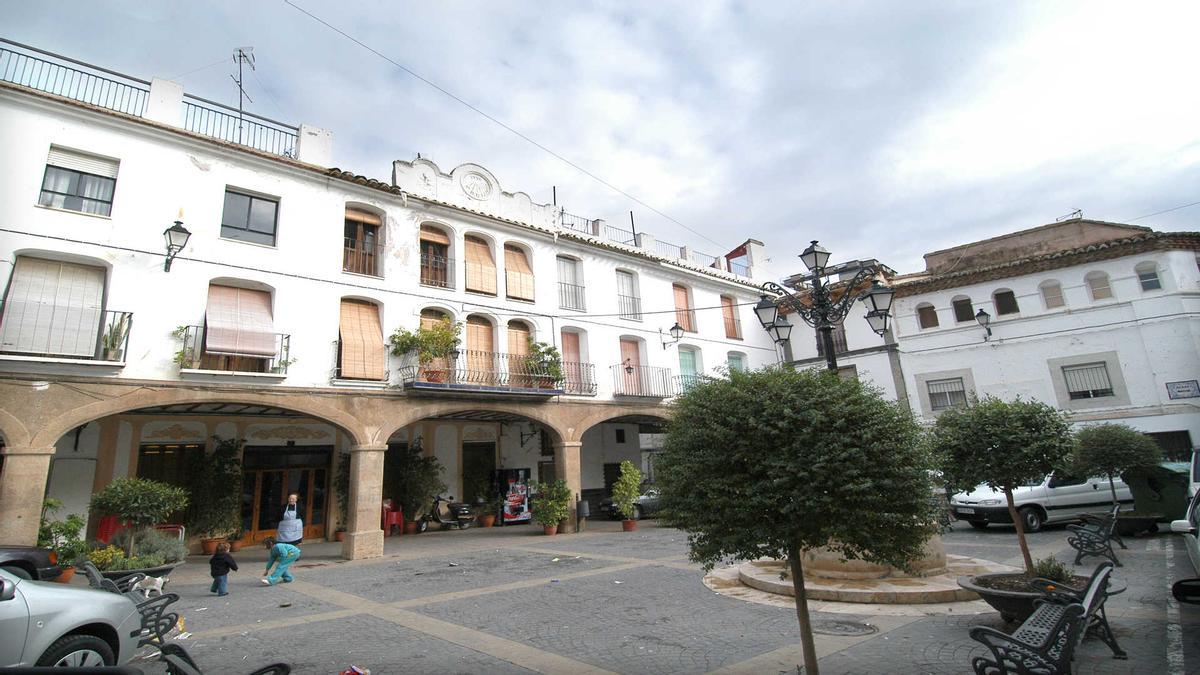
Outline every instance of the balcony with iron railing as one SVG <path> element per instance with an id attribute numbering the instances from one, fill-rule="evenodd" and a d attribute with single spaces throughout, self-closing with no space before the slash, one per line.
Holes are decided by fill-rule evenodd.
<path id="1" fill-rule="evenodd" d="M 150 82 L 0 37 L 0 80 L 93 106 L 137 117 L 145 117 L 150 95 Z M 182 114 L 178 125 L 187 131 L 281 156 L 295 157 L 298 134 L 297 127 L 186 93 L 182 102 Z"/>
<path id="2" fill-rule="evenodd" d="M 594 235 L 593 224 L 591 220 L 562 211 L 560 214 L 560 225 L 565 229 L 587 235 Z"/>
<path id="3" fill-rule="evenodd" d="M 743 263 L 732 261 L 727 261 L 728 271 L 733 274 L 744 277 L 750 277 L 750 267 Z"/>
<path id="4" fill-rule="evenodd" d="M 697 332 L 697 322 L 696 311 L 693 309 L 675 309 L 675 320 L 686 332 Z"/>
<path id="5" fill-rule="evenodd" d="M 704 379 L 704 376 L 693 374 L 681 374 L 673 377 L 674 393 L 676 395 L 685 393 Z"/>
<path id="6" fill-rule="evenodd" d="M 0 354 L 8 355 L 18 360 L 35 360 L 54 359 L 87 361 L 106 364 L 124 364 L 126 357 L 133 316 L 132 312 L 114 311 L 72 306 L 62 306 L 10 301 L 6 304 L 0 302 Z"/>
<path id="7" fill-rule="evenodd" d="M 676 392 L 672 371 L 668 368 L 625 364 L 619 364 L 611 367 L 614 386 L 614 396 L 623 397 L 654 398 L 662 399 L 674 396 Z"/>
<path id="8" fill-rule="evenodd" d="M 276 376 L 281 378 L 286 376 L 288 367 L 295 359 L 290 358 L 290 334 L 273 334 L 275 342 L 275 353 L 271 356 L 259 356 L 210 353 L 206 351 L 206 327 L 202 325 L 190 325 L 183 328 L 179 336 L 182 340 L 182 347 L 176 352 L 175 359 L 182 372 L 242 374 L 257 375 L 263 374 Z"/>
<path id="9" fill-rule="evenodd" d="M 562 309 L 567 309 L 583 311 L 586 310 L 585 295 L 585 286 L 581 285 L 564 282 L 558 282 L 559 294 L 559 307 Z"/>
<path id="10" fill-rule="evenodd" d="M 343 340 L 334 340 L 334 369 L 333 376 L 334 380 L 346 382 L 361 382 L 365 384 L 378 384 L 382 385 L 388 382 L 390 374 L 387 368 L 387 361 L 388 347 L 386 343 L 381 343 L 382 363 L 372 366 L 367 366 L 359 360 L 349 358 L 343 350 Z"/>
<path id="11" fill-rule="evenodd" d="M 623 319 L 642 321 L 642 316 L 640 306 L 640 297 L 627 295 L 618 294 L 618 309 L 619 317 Z"/>
<path id="12" fill-rule="evenodd" d="M 367 241 L 346 237 L 344 241 L 343 270 L 351 273 L 382 277 L 383 245 L 377 238 L 373 241 Z"/>
<path id="13" fill-rule="evenodd" d="M 612 242 L 630 246 L 637 246 L 637 237 L 633 231 L 619 228 L 603 223 L 600 229 L 600 236 L 601 238 Z"/>
<path id="14" fill-rule="evenodd" d="M 404 388 L 414 393 L 455 394 L 474 393 L 492 395 L 551 396 L 567 393 L 566 385 L 570 385 L 575 393 L 591 394 L 595 391 L 592 364 L 571 362 L 551 363 L 526 355 L 469 350 L 454 352 L 450 357 L 433 359 L 426 363 L 420 363 L 414 353 L 401 356 L 400 376 Z"/>
<path id="15" fill-rule="evenodd" d="M 422 253 L 420 259 L 420 285 L 446 289 L 454 289 L 455 281 L 453 259 L 443 256 L 426 253 Z"/>
<path id="16" fill-rule="evenodd" d="M 673 259 L 684 259 L 683 247 L 661 240 L 655 240 L 655 252 L 659 255 Z"/>

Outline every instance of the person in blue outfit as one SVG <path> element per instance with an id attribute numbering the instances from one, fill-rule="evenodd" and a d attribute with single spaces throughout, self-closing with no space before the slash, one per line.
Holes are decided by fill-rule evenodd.
<path id="1" fill-rule="evenodd" d="M 299 548 L 291 544 L 283 543 L 278 543 L 272 538 L 267 538 L 263 542 L 265 548 L 269 549 L 270 553 L 265 572 L 265 577 L 260 580 L 265 585 L 275 585 L 281 581 L 285 583 L 293 581 L 293 577 L 288 570 L 293 563 L 300 558 L 301 552 Z M 274 572 L 271 571 L 272 565 L 276 566 Z"/>
<path id="2" fill-rule="evenodd" d="M 276 537 L 277 541 L 300 547 L 303 537 L 303 520 L 299 517 L 298 495 L 294 493 L 288 496 L 288 502 L 276 529 Z"/>

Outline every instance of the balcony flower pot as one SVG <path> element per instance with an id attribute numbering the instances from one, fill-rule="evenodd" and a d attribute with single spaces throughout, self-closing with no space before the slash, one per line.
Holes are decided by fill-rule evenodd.
<path id="1" fill-rule="evenodd" d="M 544 534 L 548 536 L 552 536 L 556 535 L 558 529 L 558 525 L 557 524 L 553 525 L 544 525 Z"/>
<path id="2" fill-rule="evenodd" d="M 424 381 L 432 383 L 444 383 L 447 379 L 447 371 L 443 369 L 422 368 L 422 374 Z"/>
<path id="3" fill-rule="evenodd" d="M 243 545 L 241 538 L 237 538 L 231 537 L 228 541 L 230 548 L 230 552 L 237 552 L 242 549 Z"/>
<path id="4" fill-rule="evenodd" d="M 637 526 L 637 521 L 630 519 L 622 520 L 622 531 L 628 532 L 635 531 Z"/>
<path id="5" fill-rule="evenodd" d="M 1034 601 L 1045 596 L 1029 584 L 1030 579 L 1023 573 L 998 573 L 959 577 L 957 581 L 959 586 L 977 594 L 992 607 L 1000 613 L 1006 623 L 1022 622 L 1034 612 Z M 1088 577 L 1075 576 L 1067 585 L 1084 588 L 1089 581 Z"/>

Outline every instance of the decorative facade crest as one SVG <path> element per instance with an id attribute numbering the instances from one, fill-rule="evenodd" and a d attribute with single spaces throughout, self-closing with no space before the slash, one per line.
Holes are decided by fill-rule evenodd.
<path id="1" fill-rule="evenodd" d="M 311 427 L 295 425 L 287 425 L 260 429 L 250 434 L 252 438 L 259 440 L 269 440 L 273 439 L 284 440 L 302 440 L 309 439 L 318 440 L 330 438 L 330 433 L 325 430 Z"/>
<path id="2" fill-rule="evenodd" d="M 171 440 L 178 441 L 188 439 L 203 439 L 206 432 L 202 427 L 198 428 L 195 426 L 187 426 L 177 423 L 146 434 L 142 437 L 146 440 Z"/>

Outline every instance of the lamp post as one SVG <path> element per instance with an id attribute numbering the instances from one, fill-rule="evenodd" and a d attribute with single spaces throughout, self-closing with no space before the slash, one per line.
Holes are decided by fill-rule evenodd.
<path id="1" fill-rule="evenodd" d="M 981 308 L 975 316 L 975 318 L 978 324 L 985 329 L 984 341 L 987 342 L 992 335 L 992 332 L 990 326 L 990 314 Z"/>
<path id="2" fill-rule="evenodd" d="M 837 298 L 833 296 L 831 284 L 824 280 L 830 253 L 814 240 L 799 256 L 811 273 L 811 284 L 802 297 L 773 282 L 767 282 L 761 287 L 764 292 L 754 311 L 763 327 L 777 344 L 786 343 L 793 327 L 779 312 L 780 306 L 790 310 L 816 329 L 822 344 L 828 369 L 835 372 L 838 368 L 832 335 L 833 327 L 844 319 L 856 300 L 861 300 L 867 309 L 866 319 L 874 332 L 881 336 L 888 331 L 889 314 L 894 292 L 876 280 L 872 281 L 871 287 L 861 294 L 854 292 L 861 284 L 881 273 L 880 267 L 870 264 L 861 265 L 854 277 L 846 284 L 844 292 Z"/>
<path id="3" fill-rule="evenodd" d="M 186 245 L 191 233 L 183 225 L 181 220 L 176 220 L 173 225 L 163 231 L 167 252 L 164 265 L 164 272 L 169 272 L 172 262 L 176 256 Z M 179 216 L 182 217 L 182 209 Z"/>
<path id="4" fill-rule="evenodd" d="M 681 340 L 684 333 L 684 330 L 677 321 L 668 331 L 670 342 L 660 328 L 659 330 L 660 340 L 664 349 L 666 349 L 670 346 L 677 343 Z"/>

